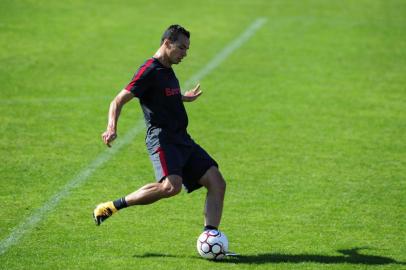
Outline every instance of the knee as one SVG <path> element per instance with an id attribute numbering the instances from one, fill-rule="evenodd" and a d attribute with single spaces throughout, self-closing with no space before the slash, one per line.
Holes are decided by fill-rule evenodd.
<path id="1" fill-rule="evenodd" d="M 167 179 L 166 179 L 162 182 L 161 189 L 163 196 L 167 198 L 170 197 L 174 196 L 180 193 L 182 189 L 182 184 L 181 180 L 179 181 L 167 181 Z"/>
<path id="2" fill-rule="evenodd" d="M 166 198 L 174 196 L 180 193 L 181 191 L 181 186 L 165 185 L 162 188 L 162 192 Z"/>
<path id="3" fill-rule="evenodd" d="M 206 180 L 206 188 L 224 194 L 226 190 L 226 182 L 222 176 L 220 172 L 217 168 L 218 167 L 212 167 L 208 172 Z"/>
<path id="4" fill-rule="evenodd" d="M 226 183 L 223 177 L 220 174 L 220 176 L 216 182 L 216 187 L 218 191 L 224 194 L 226 190 Z"/>

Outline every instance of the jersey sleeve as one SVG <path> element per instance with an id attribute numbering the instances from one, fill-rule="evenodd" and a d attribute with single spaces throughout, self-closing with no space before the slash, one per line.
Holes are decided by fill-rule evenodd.
<path id="1" fill-rule="evenodd" d="M 131 81 L 125 88 L 128 92 L 129 91 L 134 94 L 135 97 L 141 98 L 150 87 L 152 83 L 153 78 L 153 70 L 152 65 L 153 59 L 150 59 L 142 65 L 134 75 Z"/>

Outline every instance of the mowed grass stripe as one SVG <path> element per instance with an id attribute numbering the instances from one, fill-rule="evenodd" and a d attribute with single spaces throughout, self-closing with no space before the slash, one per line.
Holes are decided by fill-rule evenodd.
<path id="1" fill-rule="evenodd" d="M 4 254 L 10 247 L 16 244 L 21 239 L 23 235 L 29 233 L 31 229 L 35 227 L 37 223 L 41 221 L 46 214 L 56 207 L 63 198 L 67 197 L 72 189 L 78 187 L 82 184 L 101 166 L 113 156 L 124 146 L 133 140 L 136 135 L 138 135 L 143 128 L 143 121 L 139 120 L 136 126 L 131 129 L 124 137 L 122 140 L 118 140 L 114 147 L 103 152 L 91 163 L 71 180 L 57 193 L 53 196 L 40 208 L 19 225 L 13 229 L 10 235 L 1 241 L 0 246 L 0 255 Z M 233 52 L 246 42 L 254 35 L 256 31 L 262 27 L 266 23 L 266 18 L 258 18 L 239 36 L 230 43 L 221 51 L 212 58 L 205 66 L 189 79 L 185 82 L 185 88 L 187 88 L 197 81 L 203 78 L 216 68 Z"/>
<path id="2" fill-rule="evenodd" d="M 138 121 L 140 122 L 126 134 L 122 140 L 118 140 L 114 147 L 101 153 L 99 156 L 84 169 L 72 179 L 57 193 L 53 196 L 40 208 L 36 212 L 30 216 L 22 223 L 13 229 L 13 230 L 9 237 L 1 241 L 0 248 L 0 254 L 5 253 L 9 247 L 16 244 L 24 234 L 28 233 L 36 224 L 42 220 L 44 216 L 58 205 L 59 201 L 68 196 L 71 190 L 81 185 L 101 166 L 113 156 L 124 146 L 143 130 L 142 121 Z"/>

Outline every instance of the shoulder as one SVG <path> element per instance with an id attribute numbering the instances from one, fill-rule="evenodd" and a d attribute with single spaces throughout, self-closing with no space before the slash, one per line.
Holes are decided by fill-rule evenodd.
<path id="1" fill-rule="evenodd" d="M 156 62 L 157 62 L 156 59 L 152 58 L 151 58 L 147 60 L 146 60 L 138 69 L 134 76 L 133 80 L 139 80 L 137 79 L 147 78 L 153 76 L 153 75 L 159 66 Z"/>
<path id="2" fill-rule="evenodd" d="M 157 61 L 153 58 L 149 58 L 151 59 L 146 60 L 139 68 L 136 74 L 137 77 L 137 75 L 141 77 L 142 76 L 147 76 L 153 73 L 158 68 Z"/>

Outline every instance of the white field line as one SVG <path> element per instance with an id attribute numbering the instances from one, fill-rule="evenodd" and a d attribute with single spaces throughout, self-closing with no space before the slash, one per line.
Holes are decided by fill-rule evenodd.
<path id="1" fill-rule="evenodd" d="M 139 120 L 138 124 L 129 131 L 125 135 L 121 140 L 117 140 L 116 144 L 110 149 L 103 152 L 85 168 L 74 177 L 57 193 L 50 198 L 42 207 L 38 209 L 23 222 L 13 229 L 9 236 L 1 241 L 0 246 L 0 256 L 11 246 L 14 245 L 19 241 L 21 237 L 35 227 L 36 224 L 41 221 L 48 212 L 52 211 L 63 198 L 67 197 L 72 189 L 77 187 L 84 183 L 96 170 L 108 160 L 124 146 L 134 138 L 144 127 Z"/>
<path id="2" fill-rule="evenodd" d="M 254 35 L 256 31 L 266 23 L 267 18 L 258 18 L 239 36 L 235 39 L 220 52 L 203 68 L 189 79 L 185 83 L 185 88 L 189 88 L 193 84 L 201 79 L 207 75 L 229 56 L 231 53 L 237 49 L 244 43 L 253 35 Z"/>
<path id="3" fill-rule="evenodd" d="M 119 138 L 112 148 L 103 152 L 92 162 L 67 183 L 60 191 L 53 196 L 40 208 L 36 210 L 33 214 L 13 229 L 9 236 L 0 241 L 0 255 L 4 254 L 11 246 L 16 245 L 19 240 L 26 234 L 27 234 L 51 211 L 56 208 L 59 202 L 63 199 L 68 196 L 72 189 L 76 188 L 85 182 L 94 172 L 114 155 L 123 147 L 132 141 L 137 134 L 143 129 L 143 121 L 139 120 L 136 126 L 131 129 L 123 138 Z M 189 88 L 193 84 L 201 79 L 212 71 L 234 51 L 240 47 L 244 43 L 266 22 L 266 18 L 258 18 L 239 36 L 235 39 L 212 59 L 209 63 L 193 76 L 185 82 L 185 88 Z"/>

